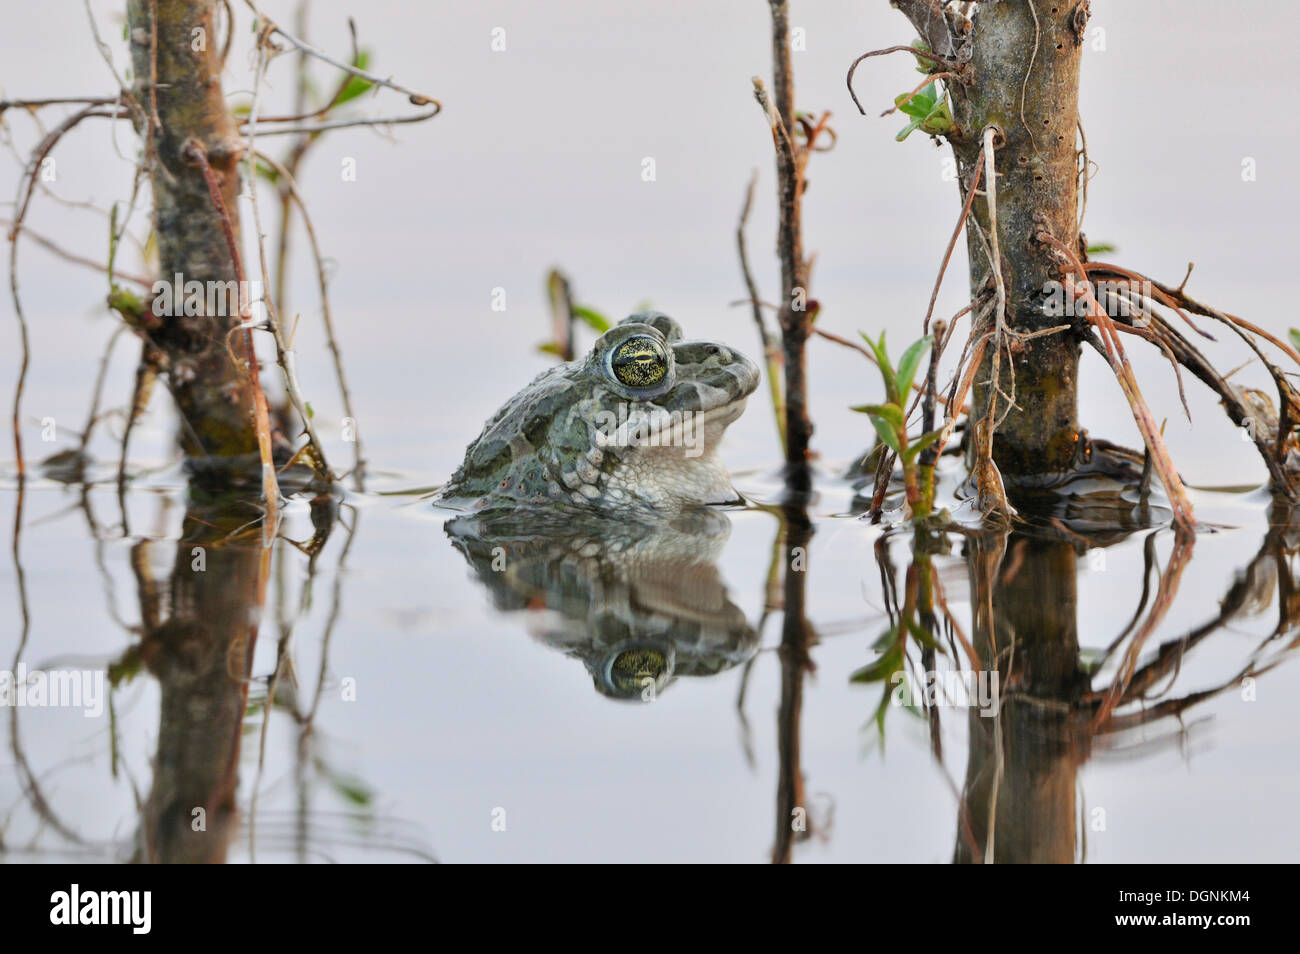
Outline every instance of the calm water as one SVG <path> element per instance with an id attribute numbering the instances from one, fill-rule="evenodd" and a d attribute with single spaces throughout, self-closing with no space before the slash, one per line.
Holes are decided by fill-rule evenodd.
<path id="1" fill-rule="evenodd" d="M 1259 494 L 1193 491 L 1201 520 L 1223 527 L 1183 553 L 1169 531 L 1141 529 L 1100 539 L 1075 521 L 1053 541 L 953 541 L 932 567 L 956 627 L 933 659 L 909 646 L 911 674 L 966 658 L 997 659 L 1008 703 L 996 725 L 958 706 L 918 712 L 891 706 L 877 727 L 882 684 L 858 681 L 906 588 L 911 542 L 853 517 L 853 489 L 836 475 L 870 438 L 848 405 L 877 397 L 879 386 L 858 357 L 818 341 L 811 357 L 822 476 L 806 529 L 774 507 L 775 433 L 760 391 L 722 450 L 752 504 L 640 541 L 633 560 L 559 556 L 573 541 L 497 533 L 519 563 L 504 576 L 483 567 L 484 542 L 421 499 L 452 470 L 483 419 L 548 361 L 533 348 L 547 334 L 542 277 L 557 262 L 572 274 L 579 299 L 619 316 L 648 298 L 697 335 L 756 351 L 732 249 L 735 218 L 752 167 L 770 201 L 770 141 L 748 91 L 748 76 L 769 69 L 763 8 L 681 4 L 609 15 L 596 3 L 566 3 L 559 17 L 502 4 L 422 6 L 373 2 L 358 23 L 381 68 L 446 101 L 446 115 L 389 143 L 365 131 L 324 140 L 308 163 L 305 185 L 333 271 L 332 293 L 371 469 L 366 492 L 344 496 L 336 521 L 294 500 L 277 547 L 265 553 L 245 529 L 254 514 L 191 497 L 168 451 L 174 424 L 161 394 L 133 437 L 133 482 L 121 501 L 112 478 L 120 420 L 110 420 L 90 447 L 99 462 L 85 488 L 34 475 L 26 484 L 18 558 L 0 567 L 0 667 L 108 670 L 116 686 L 98 718 L 74 709 L 4 709 L 0 828 L 5 860 L 154 857 L 247 860 L 696 860 L 929 861 L 983 859 L 991 827 L 998 855 L 1098 862 L 1292 860 L 1296 853 L 1295 535 Z M 1120 245 L 1120 260 L 1174 280 L 1194 257 L 1192 291 L 1280 333 L 1297 196 L 1286 171 L 1300 136 L 1268 95 L 1258 51 L 1277 19 L 1224 18 L 1216 4 L 1179 3 L 1177 50 L 1151 44 L 1174 6 L 1095 2 L 1093 23 L 1106 28 L 1105 49 L 1086 53 L 1083 112 L 1099 174 L 1090 197 L 1088 235 Z M 840 147 L 813 160 L 807 228 L 823 322 L 842 334 L 887 328 L 896 342 L 912 334 L 957 210 L 936 149 L 892 140 L 895 119 L 857 118 L 842 87 L 845 66 L 863 49 L 907 40 L 906 23 L 883 4 L 808 3 L 809 51 L 796 61 L 801 105 L 835 110 Z M 19 258 L 35 363 L 22 418 L 30 462 L 75 444 L 112 323 L 102 312 L 103 278 L 25 244 Z M 1167 367 L 1146 355 L 1136 360 L 1184 475 L 1193 486 L 1255 485 L 1264 472 L 1207 395 L 1191 391 L 1194 428 L 1181 417 Z M 20 11 L 3 47 L 9 96 L 103 90 L 107 72 L 87 37 L 73 58 L 39 15 Z M 294 259 L 304 385 L 335 461 L 347 464 L 307 258 Z M 58 195 L 103 204 L 129 192 L 130 163 L 117 160 L 105 129 L 86 129 L 59 153 Z M 1136 444 L 1123 401 L 1106 371 L 1085 357 L 1085 421 L 1094 434 Z M 102 259 L 103 218 L 39 198 L 31 227 Z M 769 200 L 751 220 L 750 251 L 768 295 L 776 285 Z M 900 64 L 861 74 L 858 91 L 883 104 L 910 81 Z M 108 406 L 126 401 L 136 354 L 121 340 L 109 368 Z M 342 50 L 346 4 L 318 3 L 312 35 Z M 772 585 L 772 553 L 782 540 L 806 547 L 806 570 Z M 235 813 L 213 812 L 204 835 L 187 834 L 191 807 L 230 790 Z M 1213 56 L 1214 77 L 1174 71 L 1173 56 Z M 16 504 L 12 464 L 5 466 L 0 518 L 10 528 Z M 1105 727 L 1094 718 L 1116 683 L 1128 687 Z M 0 331 L 11 383 L 17 337 L 10 321 Z M 30 122 L 6 116 L 20 149 L 35 139 Z M 793 805 L 806 808 L 807 831 L 787 839 Z M 960 307 L 963 283 L 952 280 L 938 311 Z M 506 25 L 509 50 L 489 52 L 489 29 Z M 226 90 L 248 82 L 237 48 Z M 657 182 L 640 181 L 643 157 L 657 159 Z M 507 289 L 507 312 L 489 310 L 493 288 Z M 1240 180 L 1244 156 L 1257 159 L 1258 180 Z M 58 440 L 41 442 L 42 419 L 56 419 Z M 345 158 L 357 160 L 357 182 L 338 177 Z M 193 572 L 194 545 L 206 547 L 203 576 Z"/>
<path id="2" fill-rule="evenodd" d="M 991 597 L 1004 658 L 1001 726 L 961 708 L 886 709 L 883 737 L 874 720 L 883 684 L 850 683 L 886 626 L 877 528 L 843 515 L 848 489 L 828 480 L 805 545 L 809 668 L 800 667 L 779 611 L 759 630 L 765 602 L 778 609 L 790 594 L 766 586 L 779 515 L 753 506 L 639 540 L 633 558 L 574 557 L 573 538 L 498 530 L 487 542 L 510 548 L 507 573 L 494 573 L 475 535 L 444 533 L 441 516 L 413 496 L 352 495 L 316 561 L 282 542 L 268 560 L 269 587 L 259 613 L 257 539 L 209 545 L 205 574 L 191 573 L 193 545 L 230 532 L 249 518 L 185 498 L 164 479 L 127 499 L 132 532 L 124 539 L 112 483 L 86 492 L 41 481 L 29 488 L 23 561 L 32 609 L 31 635 L 17 657 L 33 669 L 113 665 L 112 714 L 90 720 L 76 710 L 10 709 L 7 715 L 21 770 L 5 777 L 10 858 L 133 857 L 138 836 L 160 857 L 289 860 L 437 857 L 442 860 L 765 860 L 791 804 L 807 806 L 810 833 L 792 846 L 794 860 L 948 861 L 956 851 L 983 857 L 991 778 L 998 777 L 1007 803 L 997 819 L 998 855 L 1098 861 L 1289 859 L 1296 834 L 1287 809 L 1298 783 L 1282 756 L 1294 748 L 1294 533 L 1266 534 L 1258 501 L 1202 495 L 1202 510 L 1241 529 L 1201 536 L 1167 614 L 1142 643 L 1132 622 L 1170 576 L 1172 533 L 1147 531 L 1078 556 L 1072 544 L 1017 540 L 935 559 L 936 576 L 962 635 L 932 663 L 911 645 L 911 669 L 951 669 L 967 638 L 989 659 L 987 628 L 971 622 L 972 609 Z M 239 817 L 226 844 L 212 835 L 168 838 L 168 813 L 220 787 L 237 748 Z M 1128 700 L 1100 733 L 1087 722 L 1131 651 L 1138 661 Z M 798 737 L 805 795 L 793 802 L 779 793 Z M 306 544 L 313 532 L 307 504 L 295 503 L 283 536 Z M 885 537 L 899 595 L 909 558 L 908 539 Z M 264 706 L 279 652 L 284 660 L 263 748 Z M 249 710 L 240 723 L 240 667 L 251 650 Z M 254 646 L 238 638 L 245 613 L 261 620 Z M 758 498 L 772 487 L 755 476 L 740 483 Z M 1280 664 L 1243 688 L 1241 673 Z M 1005 738 L 1001 771 L 989 739 Z M 1083 672 L 1112 649 L 1091 681 Z"/>

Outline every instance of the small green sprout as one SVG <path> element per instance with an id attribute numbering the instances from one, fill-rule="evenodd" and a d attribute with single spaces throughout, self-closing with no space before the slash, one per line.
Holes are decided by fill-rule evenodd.
<path id="1" fill-rule="evenodd" d="M 874 355 L 885 384 L 886 400 L 883 404 L 854 406 L 852 410 L 868 415 L 880 438 L 897 456 L 903 470 L 908 503 L 915 518 L 928 517 L 933 510 L 933 466 L 921 467 L 918 463 L 918 456 L 941 436 L 942 431 L 937 430 L 909 439 L 906 426 L 906 408 L 921 361 L 932 346 L 932 338 L 927 336 L 913 343 L 903 354 L 896 368 L 889 357 L 883 332 L 878 342 L 863 334 L 864 338 Z"/>
<path id="2" fill-rule="evenodd" d="M 953 118 L 944 93 L 938 90 L 938 81 L 932 81 L 918 91 L 911 94 L 900 94 L 895 100 L 896 107 L 910 117 L 910 121 L 896 136 L 896 141 L 902 142 L 914 131 L 919 129 L 928 135 L 935 136 L 946 134 L 953 127 Z"/>

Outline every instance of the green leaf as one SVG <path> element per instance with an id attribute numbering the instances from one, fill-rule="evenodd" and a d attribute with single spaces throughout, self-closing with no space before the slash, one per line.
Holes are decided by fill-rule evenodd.
<path id="1" fill-rule="evenodd" d="M 128 650 L 118 661 L 109 664 L 107 672 L 109 682 L 112 687 L 116 688 L 129 683 L 141 672 L 143 660 L 142 655 L 136 647 Z"/>
<path id="2" fill-rule="evenodd" d="M 558 357 L 561 356 L 561 349 L 557 343 L 551 341 L 538 345 L 537 350 L 541 353 Z"/>
<path id="3" fill-rule="evenodd" d="M 885 630 L 872 646 L 872 649 L 880 653 L 886 652 L 898 640 L 898 631 L 896 625 L 892 625 Z"/>
<path id="4" fill-rule="evenodd" d="M 927 335 L 912 344 L 904 353 L 900 359 L 897 370 L 897 376 L 898 400 L 900 404 L 909 397 L 914 379 L 921 360 L 924 355 L 932 346 L 932 337 Z"/>
<path id="5" fill-rule="evenodd" d="M 369 806 L 373 802 L 374 794 L 367 784 L 354 777 L 335 774 L 330 779 L 330 783 L 335 792 L 347 801 L 355 805 L 363 807 Z"/>
<path id="6" fill-rule="evenodd" d="M 896 687 L 894 681 L 896 674 L 904 671 L 904 654 L 902 642 L 895 640 L 892 645 L 877 659 L 856 671 L 850 677 L 850 683 L 882 683 L 880 700 L 873 714 L 873 720 L 876 724 L 883 744 L 885 717 L 890 707 Z M 885 634 L 890 637 L 896 631 L 892 629 Z"/>
<path id="7" fill-rule="evenodd" d="M 919 57 L 915 57 L 917 64 L 916 68 L 918 72 L 925 74 L 934 72 L 937 68 L 933 61 Z M 914 49 L 925 52 L 932 52 L 929 46 L 924 40 L 916 39 L 911 45 Z"/>
<path id="8" fill-rule="evenodd" d="M 895 106 L 907 115 L 922 120 L 935 110 L 936 102 L 936 90 L 935 83 L 931 82 L 914 94 L 903 93 L 895 97 Z"/>
<path id="9" fill-rule="evenodd" d="M 349 101 L 361 96 L 373 88 L 374 84 L 369 81 L 353 74 L 331 108 L 335 108 Z M 367 70 L 370 62 L 370 52 L 366 50 L 360 50 L 351 65 L 356 69 Z"/>
<path id="10" fill-rule="evenodd" d="M 927 115 L 921 125 L 922 131 L 933 136 L 946 134 L 952 127 L 953 121 L 947 102 L 940 102 L 931 113 Z"/>
<path id="11" fill-rule="evenodd" d="M 114 282 L 107 300 L 108 306 L 119 313 L 129 322 L 138 323 L 145 310 L 144 300 L 134 292 Z"/>
<path id="12" fill-rule="evenodd" d="M 904 464 L 908 464 L 918 456 L 921 451 L 935 442 L 942 433 L 942 430 L 936 430 L 923 435 L 911 442 L 906 450 L 901 454 L 901 458 Z"/>
<path id="13" fill-rule="evenodd" d="M 926 630 L 919 622 L 914 621 L 910 621 L 907 628 L 909 632 L 916 641 L 919 646 L 926 648 L 936 648 L 943 652 L 945 651 L 935 641 L 931 633 Z"/>
<path id="14" fill-rule="evenodd" d="M 1105 242 L 1101 242 L 1093 244 L 1089 244 L 1085 250 L 1089 256 L 1096 254 L 1107 254 L 1117 251 L 1117 246 L 1113 244 Z"/>
<path id="15" fill-rule="evenodd" d="M 896 404 L 874 405 L 855 406 L 851 410 L 868 414 L 877 432 L 881 438 L 895 453 L 899 453 L 901 442 L 901 435 L 904 429 L 903 412 Z"/>
<path id="16" fill-rule="evenodd" d="M 278 171 L 268 164 L 258 161 L 254 165 L 255 174 L 274 185 L 278 185 L 280 177 Z"/>
<path id="17" fill-rule="evenodd" d="M 1298 349 L 1300 349 L 1300 330 L 1293 328 L 1289 330 L 1289 337 L 1292 344 Z"/>
<path id="18" fill-rule="evenodd" d="M 864 333 L 860 333 L 872 350 L 875 356 L 886 387 L 886 396 L 889 401 L 897 403 L 896 377 L 892 363 L 889 358 L 885 341 L 885 335 L 883 331 L 878 342 L 874 341 Z"/>
<path id="19" fill-rule="evenodd" d="M 107 268 L 107 273 L 110 280 L 114 271 L 117 249 L 118 202 L 114 202 L 111 211 L 110 219 L 108 261 Z"/>
<path id="20" fill-rule="evenodd" d="M 891 648 L 885 652 L 882 656 L 854 672 L 850 677 L 850 682 L 857 683 L 867 683 L 887 680 L 896 672 L 903 668 L 903 650 L 901 644 L 896 641 Z"/>
<path id="21" fill-rule="evenodd" d="M 572 310 L 573 316 L 588 325 L 598 333 L 602 334 L 610 329 L 613 325 L 605 316 L 593 309 L 583 306 L 574 306 Z"/>
<path id="22" fill-rule="evenodd" d="M 901 105 L 901 96 L 896 101 L 900 110 L 912 117 L 911 122 L 896 135 L 896 141 L 904 141 L 911 132 L 919 129 L 931 136 L 943 135 L 950 131 L 953 125 L 952 114 L 944 96 L 937 93 L 927 99 L 919 95 L 906 105 Z M 935 86 L 931 83 L 925 89 L 929 90 Z"/>
<path id="23" fill-rule="evenodd" d="M 921 127 L 924 119 L 918 118 L 913 118 L 909 124 L 901 130 L 896 136 L 896 141 L 901 142 L 905 140 L 912 132 Z"/>

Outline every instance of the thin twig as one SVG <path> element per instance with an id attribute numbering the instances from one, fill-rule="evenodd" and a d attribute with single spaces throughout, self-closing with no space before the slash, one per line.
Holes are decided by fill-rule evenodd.
<path id="1" fill-rule="evenodd" d="M 745 236 L 745 229 L 751 209 L 759 172 L 755 168 L 748 185 L 736 232 L 737 247 L 743 277 L 749 297 L 755 322 L 764 354 L 766 369 L 778 432 L 784 455 L 787 445 L 785 413 L 780 374 L 781 353 L 779 347 L 763 320 L 761 302 L 748 260 Z"/>
<path id="2" fill-rule="evenodd" d="M 30 363 L 30 342 L 27 323 L 20 296 L 17 264 L 18 240 L 23 231 L 25 218 L 37 181 L 37 173 L 45 158 L 66 133 L 88 118 L 120 118 L 123 112 L 118 109 L 106 110 L 96 105 L 88 105 L 67 118 L 41 140 L 32 153 L 27 167 L 19 181 L 15 211 L 9 232 L 9 286 L 20 337 L 20 360 L 12 407 L 12 424 L 17 474 L 24 475 L 25 467 L 20 423 L 22 399 Z"/>
<path id="3" fill-rule="evenodd" d="M 33 242 L 68 262 L 85 266 L 98 272 L 102 272 L 106 269 L 104 264 L 65 249 L 49 238 L 33 231 L 29 226 L 23 226 L 19 229 Z M 154 281 L 144 276 L 116 271 L 115 275 L 145 288 L 152 288 Z M 13 227 L 12 220 L 0 218 L 0 226 Z"/>
<path id="4" fill-rule="evenodd" d="M 870 51 L 859 56 L 851 64 L 846 75 L 846 86 L 855 105 L 862 115 L 866 115 L 866 111 L 859 100 L 853 88 L 853 80 L 857 67 L 866 59 L 895 52 L 907 52 L 921 58 L 928 59 L 944 69 L 955 70 L 955 64 L 928 51 L 905 45 L 896 45 L 881 49 Z"/>
<path id="5" fill-rule="evenodd" d="M 353 409 L 351 395 L 344 372 L 341 350 L 339 346 L 333 320 L 324 260 L 313 224 L 293 176 L 286 167 L 270 156 L 259 152 L 256 156 L 269 164 L 284 179 L 288 192 L 301 214 L 315 263 L 322 311 L 322 321 L 334 365 L 345 414 L 353 422 L 354 462 L 354 482 L 358 491 L 364 490 L 364 460 L 356 415 Z"/>
<path id="6" fill-rule="evenodd" d="M 439 114 L 440 108 L 436 107 L 427 112 L 401 117 L 379 117 L 332 120 L 318 123 L 301 123 L 278 125 L 259 130 L 262 137 L 292 134 L 315 134 L 334 129 L 346 128 L 362 126 L 375 127 L 423 122 Z M 241 127 L 241 132 L 250 127 L 246 121 Z"/>
<path id="7" fill-rule="evenodd" d="M 244 160 L 255 229 L 258 254 L 264 289 L 264 303 L 266 307 L 266 323 L 272 334 L 285 389 L 303 425 L 314 457 L 313 468 L 321 479 L 328 483 L 334 481 L 323 447 L 317 436 L 297 379 L 295 355 L 286 343 L 276 309 L 269 293 L 272 287 L 267 258 L 265 236 L 261 223 L 260 206 L 257 197 L 255 166 L 256 159 L 255 140 L 261 89 L 268 61 L 266 40 L 269 32 L 269 26 L 259 34 L 253 96 L 249 117 L 249 147 Z"/>
<path id="8" fill-rule="evenodd" d="M 298 50 L 377 86 L 385 87 L 404 94 L 414 106 L 436 106 L 441 111 L 441 104 L 439 100 L 411 90 L 386 78 L 338 60 L 291 34 L 260 10 L 252 0 L 245 0 L 246 5 L 253 11 L 262 27 L 262 37 L 275 33 L 287 41 Z"/>
<path id="9" fill-rule="evenodd" d="M 811 330 L 813 334 L 840 345 L 856 351 L 864 356 L 874 365 L 878 366 L 878 362 L 874 354 L 868 349 L 853 341 L 814 325 Z M 913 382 L 912 391 L 919 395 L 924 395 L 924 386 L 917 382 Z M 949 399 L 938 395 L 937 400 L 946 407 L 949 406 Z M 959 407 L 959 413 L 967 413 L 969 408 L 963 405 Z"/>
<path id="10" fill-rule="evenodd" d="M 87 97 L 46 98 L 42 99 L 0 99 L 0 114 L 11 108 L 24 109 L 33 112 L 44 107 L 54 105 L 112 105 L 118 102 L 118 97 Z"/>
<path id="11" fill-rule="evenodd" d="M 945 252 L 929 301 L 923 324 L 923 333 L 928 334 L 932 315 L 944 276 L 956 243 L 965 225 L 981 180 L 983 169 L 982 164 L 977 164 L 975 168 L 961 215 L 955 227 Z"/>

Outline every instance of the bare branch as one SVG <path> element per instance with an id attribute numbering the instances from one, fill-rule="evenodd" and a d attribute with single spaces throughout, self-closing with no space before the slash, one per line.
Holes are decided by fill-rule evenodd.
<path id="1" fill-rule="evenodd" d="M 280 36 L 302 53 L 312 56 L 336 68 L 376 85 L 391 89 L 404 94 L 414 106 L 435 106 L 441 111 L 441 102 L 435 98 L 418 93 L 388 79 L 338 60 L 291 34 L 262 12 L 252 0 L 245 0 L 246 4 L 256 15 L 265 35 L 272 33 Z"/>

